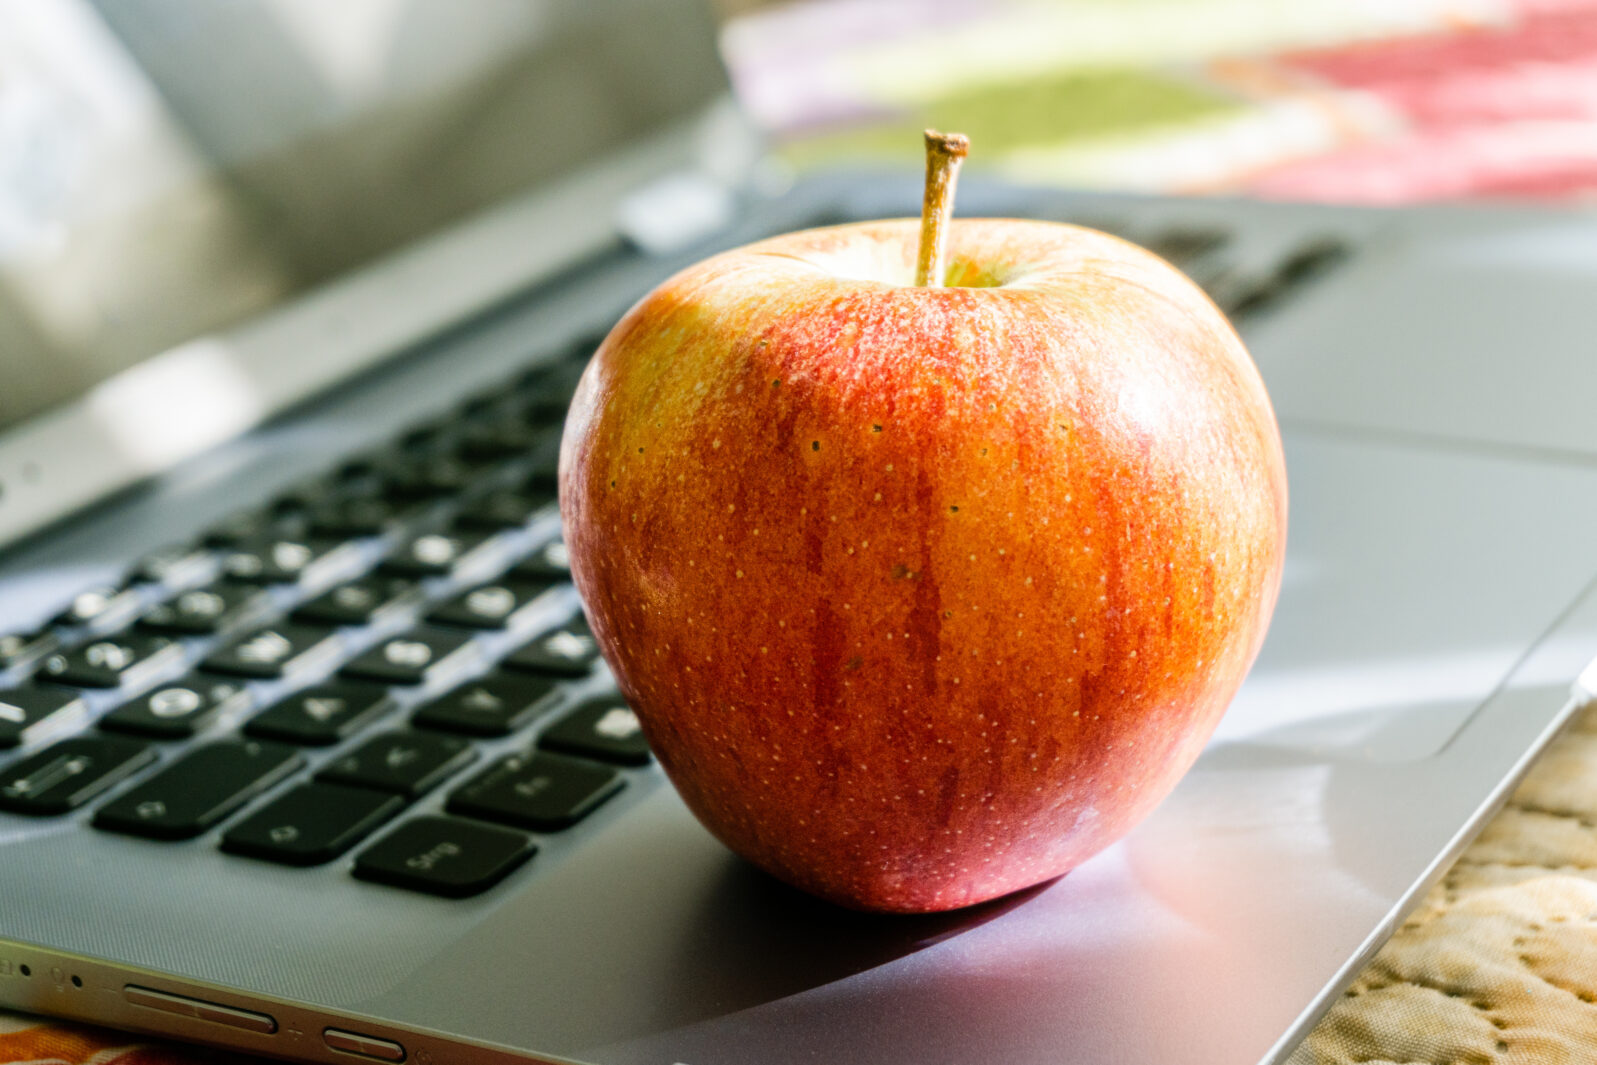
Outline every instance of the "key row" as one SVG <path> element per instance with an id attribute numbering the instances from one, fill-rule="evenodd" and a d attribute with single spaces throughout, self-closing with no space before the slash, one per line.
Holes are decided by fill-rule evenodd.
<path id="1" fill-rule="evenodd" d="M 201 664 L 204 671 L 155 688 L 102 716 L 101 727 L 165 739 L 190 737 L 213 718 L 246 708 L 250 695 L 238 683 L 215 673 L 252 679 L 281 677 L 296 663 L 327 651 L 335 630 L 285 625 L 263 629 L 218 651 Z M 246 726 L 262 729 L 260 722 L 298 721 L 299 734 L 310 735 L 317 724 L 324 742 L 335 742 L 366 719 L 349 709 L 386 700 L 386 690 L 364 682 L 407 686 L 424 684 L 453 669 L 456 660 L 474 650 L 469 633 L 423 627 L 383 640 L 343 666 L 339 680 L 288 696 Z M 512 706 L 514 693 L 552 691 L 552 678 L 580 679 L 590 674 L 598 659 L 597 644 L 580 615 L 539 635 L 503 658 L 501 672 L 451 693 L 426 708 L 431 722 L 473 721 L 472 734 L 503 734 L 513 730 L 516 715 L 506 710 L 492 727 L 487 712 L 494 698 Z M 30 685 L 0 691 L 0 749 L 28 745 L 82 722 L 88 710 L 80 694 L 63 687 Z M 172 645 L 141 640 L 101 641 L 67 657 L 59 675 L 81 687 L 89 680 L 113 683 L 134 665 L 145 669 Z"/>
<path id="2" fill-rule="evenodd" d="M 305 739 L 305 735 L 278 721 L 241 739 L 220 741 L 192 750 L 100 812 L 131 833 L 183 839 L 201 833 L 253 796 L 252 787 L 269 788 L 276 778 L 258 767 L 282 764 L 285 774 L 301 767 L 303 760 L 290 738 Z M 149 765 L 156 758 L 148 744 L 121 736 L 92 735 L 67 738 L 14 764 L 0 774 L 0 809 L 38 816 L 60 815 L 79 809 Z M 323 765 L 318 779 L 419 798 L 476 758 L 475 750 L 465 737 L 424 730 L 430 722 L 420 714 L 413 723 L 421 727 L 383 733 Z M 616 696 L 590 699 L 563 716 L 539 736 L 537 743 L 544 750 L 619 766 L 647 766 L 651 757 L 636 717 L 623 700 Z M 347 703 L 344 695 L 305 695 L 327 706 L 330 717 L 343 713 L 347 704 L 357 716 L 369 713 L 377 706 L 368 694 L 352 694 Z"/>
<path id="3" fill-rule="evenodd" d="M 162 670 L 184 654 L 177 638 L 210 636 L 234 627 L 249 614 L 259 612 L 269 604 L 259 586 L 225 581 L 184 591 L 150 608 L 130 630 L 105 636 L 68 649 L 58 649 L 53 636 L 8 637 L 0 641 L 0 670 L 42 656 L 41 678 L 79 687 L 121 687 Z M 279 676 L 332 638 L 331 626 L 362 626 L 419 597 L 415 580 L 447 573 L 487 536 L 459 537 L 431 533 L 414 539 L 376 572 L 335 587 L 293 609 L 289 622 L 254 632 L 210 654 L 203 668 L 262 679 Z M 555 539 L 515 563 L 500 579 L 466 590 L 432 608 L 427 616 L 437 624 L 480 630 L 511 628 L 521 611 L 549 589 L 569 578 L 569 559 L 562 542 Z"/>
<path id="4" fill-rule="evenodd" d="M 383 510 L 380 501 L 348 497 L 334 502 L 343 516 L 338 523 L 285 529 L 279 519 L 263 519 L 245 530 L 243 518 L 235 522 L 226 536 L 207 536 L 208 546 L 224 548 L 215 558 L 201 548 L 172 548 L 140 563 L 125 586 L 81 592 L 47 627 L 35 632 L 0 634 L 0 671 L 31 664 L 55 653 L 61 641 L 56 629 L 105 632 L 136 620 L 140 629 L 164 635 L 195 636 L 216 633 L 262 604 L 263 589 L 276 585 L 313 584 L 357 564 L 357 538 L 389 532 L 405 514 Z M 372 579 L 413 580 L 452 575 L 500 533 L 525 526 L 536 514 L 554 502 L 546 474 L 534 472 L 523 484 L 487 491 L 467 502 L 441 531 L 414 533 L 383 559 Z M 178 592 L 172 599 L 147 608 L 139 576 L 165 580 L 187 565 L 201 577 L 212 565 L 220 579 L 210 585 Z M 529 575 L 546 580 L 560 579 L 565 573 L 550 574 L 546 563 L 529 560 Z"/>
<path id="5" fill-rule="evenodd" d="M 458 518 L 464 527 L 493 529 L 523 523 L 528 515 L 552 500 L 556 492 L 560 432 L 557 422 L 519 420 L 522 415 L 488 415 L 451 428 L 439 426 L 412 431 L 405 442 L 377 454 L 347 459 L 334 470 L 281 492 L 271 503 L 242 510 L 211 525 L 201 536 L 203 546 L 234 550 L 276 535 L 323 537 L 369 536 L 383 534 L 418 518 L 444 499 L 463 500 Z M 509 463 L 520 463 L 514 482 L 503 482 Z"/>
<path id="6" fill-rule="evenodd" d="M 207 533 L 205 545 L 224 549 L 216 564 L 223 581 L 204 590 L 211 608 L 193 611 L 202 621 L 201 629 L 181 628 L 184 632 L 216 631 L 212 621 L 244 608 L 257 587 L 313 581 L 319 572 L 338 569 L 354 546 L 352 539 L 384 534 L 418 512 L 407 512 L 381 499 L 358 496 L 331 496 L 310 513 L 324 518 L 288 525 L 265 511 L 229 520 L 220 533 Z M 382 564 L 384 572 L 419 577 L 447 574 L 496 533 L 523 526 L 554 500 L 544 475 L 535 471 L 524 484 L 485 492 L 458 510 L 446 531 L 417 534 Z M 210 555 L 198 548 L 173 548 L 154 554 L 135 567 L 132 578 L 124 586 L 93 589 L 79 594 L 50 624 L 55 627 L 108 629 L 133 619 L 142 602 L 140 583 L 167 583 L 183 565 L 201 573 Z M 26 657 L 39 633 L 0 636 L 0 668 L 7 668 Z M 182 627 L 182 616 L 172 622 Z"/>
<path id="7" fill-rule="evenodd" d="M 404 808 L 476 760 L 477 752 L 463 738 L 400 730 L 372 738 L 353 751 L 324 765 L 311 780 L 294 786 L 228 829 L 220 840 L 223 850 L 290 865 L 318 865 L 334 860 Z M 565 717 L 538 740 L 538 748 L 501 757 L 449 794 L 445 808 L 450 814 L 545 833 L 572 827 L 625 787 L 625 778 L 613 765 L 646 765 L 648 754 L 635 718 L 620 700 L 598 700 Z M 213 828 L 302 768 L 305 756 L 286 744 L 250 739 L 218 741 L 195 749 L 97 810 L 92 823 L 101 829 L 158 840 L 188 840 Z M 526 836 L 499 829 L 486 833 L 452 817 L 416 817 L 356 858 L 355 875 L 449 896 L 471 895 L 493 884 L 534 850 Z M 68 812 L 115 788 L 156 760 L 149 746 L 113 735 L 67 738 L 0 775 L 0 807 L 36 814 Z M 442 862 L 413 862 L 417 838 L 433 839 L 424 852 L 450 833 L 467 836 Z M 509 850 L 520 856 L 506 867 L 499 852 L 509 841 L 520 841 Z M 387 860 L 404 850 L 406 861 Z"/>
<path id="8" fill-rule="evenodd" d="M 503 529 L 521 526 L 552 499 L 556 488 L 560 425 L 594 340 L 586 337 L 556 362 L 519 372 L 502 385 L 461 403 L 453 413 L 401 431 L 392 447 L 371 457 L 345 460 L 335 471 L 283 491 L 269 504 L 237 512 L 209 527 L 196 545 L 175 545 L 155 550 L 133 565 L 121 586 L 82 592 L 51 622 L 51 626 L 107 628 L 137 603 L 136 587 L 143 585 L 182 585 L 188 576 L 205 571 L 211 560 L 206 548 L 231 548 L 266 540 L 286 523 L 318 537 L 372 536 L 384 533 L 421 513 L 428 501 L 487 488 L 506 461 L 527 461 L 518 481 L 468 498 L 456 517 L 462 528 Z M 0 670 L 39 658 L 50 651 L 54 636 L 47 629 L 36 633 L 0 634 Z M 232 563 L 239 572 L 250 572 L 256 563 L 240 557 Z"/>
<path id="9" fill-rule="evenodd" d="M 261 587 L 233 579 L 179 592 L 170 599 L 149 607 L 130 629 L 62 649 L 53 632 L 0 637 L 0 671 L 39 661 L 40 678 L 77 687 L 121 687 L 161 671 L 184 654 L 179 638 L 211 636 L 237 626 L 245 618 L 270 606 Z M 415 580 L 447 574 L 490 537 L 485 532 L 467 535 L 427 534 L 414 538 L 374 573 L 345 582 L 295 608 L 290 624 L 264 629 L 211 654 L 205 668 L 255 677 L 273 677 L 331 636 L 330 626 L 363 626 L 416 597 Z M 570 575 L 564 546 L 555 540 L 519 561 L 499 580 L 463 591 L 432 608 L 428 617 L 439 624 L 481 630 L 508 629 L 523 608 Z M 234 556 L 251 560 L 244 570 L 272 580 L 301 572 L 300 563 L 310 564 L 320 547 L 281 541 L 257 554 Z"/>

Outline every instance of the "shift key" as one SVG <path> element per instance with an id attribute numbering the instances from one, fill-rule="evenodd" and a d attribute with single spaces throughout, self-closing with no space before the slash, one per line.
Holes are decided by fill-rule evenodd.
<path id="1" fill-rule="evenodd" d="M 246 740 L 218 742 L 198 748 L 98 811 L 93 824 L 103 829 L 160 839 L 184 839 L 199 835 L 301 766 L 304 761 L 293 747 L 270 742 Z"/>

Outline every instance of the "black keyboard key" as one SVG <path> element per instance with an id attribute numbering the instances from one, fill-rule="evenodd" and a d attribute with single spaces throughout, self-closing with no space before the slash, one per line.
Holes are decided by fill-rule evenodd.
<path id="1" fill-rule="evenodd" d="M 468 426 L 473 421 L 485 418 L 504 407 L 507 401 L 506 394 L 502 386 L 487 391 L 475 394 L 460 403 L 456 412 L 456 420 Z"/>
<path id="2" fill-rule="evenodd" d="M 203 726 L 220 714 L 231 714 L 243 709 L 249 702 L 249 694 L 240 684 L 192 676 L 173 684 L 162 686 L 112 711 L 100 720 L 102 728 L 161 739 L 179 739 L 192 736 Z"/>
<path id="3" fill-rule="evenodd" d="M 320 567 L 337 563 L 339 549 L 347 546 L 345 541 L 327 537 L 273 538 L 239 545 L 224 555 L 221 566 L 223 574 L 231 580 L 253 584 L 297 583 L 310 580 Z"/>
<path id="4" fill-rule="evenodd" d="M 311 581 L 319 571 L 340 563 L 350 546 L 347 539 L 341 536 L 302 536 L 273 538 L 241 545 L 223 556 L 221 566 L 224 576 L 231 580 L 255 584 L 301 583 Z"/>
<path id="5" fill-rule="evenodd" d="M 270 510 L 256 508 L 235 512 L 220 520 L 202 535 L 202 542 L 209 547 L 230 547 L 258 539 L 266 535 L 277 519 Z"/>
<path id="6" fill-rule="evenodd" d="M 405 509 L 391 500 L 378 496 L 353 495 L 346 497 L 329 500 L 311 509 L 308 513 L 309 529 L 314 534 L 343 538 L 380 535 L 399 523 L 406 514 Z"/>
<path id="7" fill-rule="evenodd" d="M 286 697 L 251 719 L 243 729 L 248 735 L 301 745 L 324 746 L 335 744 L 387 711 L 393 705 L 386 689 L 380 686 L 353 681 L 332 681 L 303 690 Z"/>
<path id="8" fill-rule="evenodd" d="M 297 866 L 312 866 L 332 861 L 404 807 L 404 800 L 396 795 L 325 783 L 309 783 L 295 787 L 225 832 L 221 848 L 230 852 Z"/>
<path id="9" fill-rule="evenodd" d="M 520 578 L 542 580 L 569 580 L 571 572 L 569 552 L 563 540 L 556 539 L 544 544 L 514 566 L 509 572 L 508 576 Z"/>
<path id="10" fill-rule="evenodd" d="M 550 502 L 552 497 L 535 497 L 520 492 L 504 491 L 492 493 L 468 504 L 454 519 L 454 526 L 459 529 L 479 529 L 495 531 L 519 528 L 525 525 Z"/>
<path id="11" fill-rule="evenodd" d="M 617 695 L 588 701 L 550 726 L 539 739 L 539 745 L 547 749 L 624 765 L 647 765 L 652 757 L 636 715 L 621 697 Z"/>
<path id="12" fill-rule="evenodd" d="M 1241 318 L 1262 310 L 1285 294 L 1286 288 L 1273 276 L 1258 278 L 1241 277 L 1231 279 L 1211 292 L 1211 297 L 1231 318 Z"/>
<path id="13" fill-rule="evenodd" d="M 289 623 L 264 628 L 244 636 L 213 653 L 204 660 L 202 668 L 208 671 L 262 679 L 272 679 L 284 676 L 336 651 L 338 644 L 336 631 L 328 627 Z"/>
<path id="14" fill-rule="evenodd" d="M 389 498 L 404 501 L 428 500 L 456 494 L 466 488 L 480 471 L 479 467 L 450 455 L 432 455 L 396 462 L 385 469 L 383 477 L 384 492 Z"/>
<path id="15" fill-rule="evenodd" d="M 585 621 L 579 617 L 563 626 L 540 635 L 505 658 L 502 664 L 508 668 L 535 673 L 575 678 L 587 676 L 599 657 L 598 645 Z"/>
<path id="16" fill-rule="evenodd" d="M 470 660 L 476 652 L 469 633 L 426 627 L 419 627 L 404 634 L 384 640 L 360 655 L 344 667 L 343 672 L 347 676 L 392 684 L 422 684 L 447 673 Z"/>
<path id="17" fill-rule="evenodd" d="M 422 727 L 486 737 L 504 736 L 522 726 L 550 707 L 556 684 L 551 680 L 534 677 L 520 677 L 497 673 L 467 683 L 439 698 L 422 706 L 412 718 L 413 724 Z"/>
<path id="18" fill-rule="evenodd" d="M 280 491 L 268 506 L 267 512 L 280 520 L 285 520 L 290 524 L 302 523 L 314 508 L 339 493 L 339 485 L 328 477 L 322 476 L 304 480 Z"/>
<path id="19" fill-rule="evenodd" d="M 66 609 L 54 619 L 54 624 L 65 626 L 80 626 L 91 625 L 102 627 L 127 618 L 137 606 L 138 594 L 132 590 L 106 587 L 86 591 L 76 596 Z"/>
<path id="20" fill-rule="evenodd" d="M 148 631 L 181 635 L 209 635 L 231 625 L 262 601 L 262 592 L 257 588 L 243 585 L 220 583 L 215 585 L 183 592 L 147 612 L 139 622 L 139 627 Z"/>
<path id="21" fill-rule="evenodd" d="M 529 453 L 538 446 L 547 430 L 511 414 L 493 411 L 472 418 L 461 432 L 458 446 L 460 454 L 468 459 L 495 460 L 515 458 Z"/>
<path id="22" fill-rule="evenodd" d="M 515 386 L 526 400 L 551 405 L 561 411 L 568 407 L 587 361 L 605 337 L 602 334 L 577 341 L 562 361 L 525 372 Z"/>
<path id="23" fill-rule="evenodd" d="M 438 606 L 429 615 L 429 621 L 441 624 L 479 629 L 503 629 L 511 626 L 513 617 L 551 586 L 549 581 L 511 580 L 485 585 L 462 593 Z"/>
<path id="24" fill-rule="evenodd" d="M 1344 260 L 1351 252 L 1349 246 L 1339 238 L 1329 236 L 1308 241 L 1293 249 L 1279 264 L 1276 271 L 1277 278 L 1283 285 L 1292 286 L 1312 279 Z"/>
<path id="25" fill-rule="evenodd" d="M 0 636 L 0 671 L 33 662 L 54 650 L 58 645 L 58 641 L 49 630 L 28 633 L 16 633 Z"/>
<path id="26" fill-rule="evenodd" d="M 452 793 L 447 807 L 451 813 L 541 831 L 556 831 L 572 826 L 622 789 L 624 781 L 620 773 L 608 767 L 552 754 L 509 755 Z"/>
<path id="27" fill-rule="evenodd" d="M 13 748 L 65 727 L 70 727 L 86 714 L 86 705 L 78 693 L 45 687 L 26 687 L 0 690 L 0 749 Z"/>
<path id="28" fill-rule="evenodd" d="M 519 413 L 526 422 L 533 425 L 553 429 L 557 432 L 562 428 L 570 406 L 570 395 L 548 395 L 532 394 L 524 397 L 519 404 Z"/>
<path id="29" fill-rule="evenodd" d="M 382 473 L 388 460 L 385 455 L 379 452 L 370 452 L 345 458 L 338 467 L 332 478 L 333 483 L 343 488 L 360 490 L 364 491 L 369 486 L 380 487 Z"/>
<path id="30" fill-rule="evenodd" d="M 558 493 L 558 451 L 537 457 L 533 462 L 523 481 L 523 490 L 535 496 L 555 497 Z"/>
<path id="31" fill-rule="evenodd" d="M 554 374 L 548 368 L 523 373 L 511 386 L 512 391 L 500 394 L 494 410 L 498 413 L 516 416 L 531 424 L 558 429 L 567 414 L 576 380 L 563 374 Z"/>
<path id="32" fill-rule="evenodd" d="M 303 759 L 292 747 L 258 741 L 223 741 L 199 747 L 97 811 L 93 824 L 104 829 L 161 839 L 184 839 L 199 835 L 300 767 Z"/>
<path id="33" fill-rule="evenodd" d="M 401 433 L 395 442 L 399 450 L 409 455 L 422 456 L 430 456 L 440 454 L 449 446 L 453 425 L 452 419 L 445 418 L 412 426 Z"/>
<path id="34" fill-rule="evenodd" d="M 360 626 L 372 623 L 383 612 L 399 603 L 415 586 L 405 578 L 373 575 L 338 586 L 299 607 L 293 615 L 297 620 L 331 625 Z"/>
<path id="35" fill-rule="evenodd" d="M 1212 253 L 1228 243 L 1229 237 L 1223 230 L 1179 228 L 1165 231 L 1153 237 L 1146 245 L 1152 251 L 1179 267 L 1202 256 Z"/>
<path id="36" fill-rule="evenodd" d="M 382 564 L 382 569 L 388 573 L 412 577 L 438 576 L 451 574 L 465 557 L 485 543 L 493 534 L 485 530 L 476 529 L 423 534 L 406 543 Z"/>
<path id="37" fill-rule="evenodd" d="M 527 420 L 552 426 L 557 437 L 568 412 L 583 370 L 597 343 L 585 351 L 579 361 L 547 369 L 541 374 L 524 375 L 518 386 L 514 404 Z"/>
<path id="38" fill-rule="evenodd" d="M 56 682 L 83 687 L 116 687 L 124 683 L 135 684 L 182 656 L 182 647 L 165 636 L 141 633 L 130 633 L 99 640 L 47 657 L 41 668 L 41 675 Z"/>
<path id="39" fill-rule="evenodd" d="M 146 745 L 132 740 L 110 737 L 84 736 L 65 739 L 7 768 L 0 776 L 0 808 L 19 813 L 47 816 L 63 814 L 80 807 L 154 761 L 155 755 Z"/>
<path id="40" fill-rule="evenodd" d="M 431 816 L 409 820 L 356 856 L 354 874 L 360 878 L 452 898 L 465 898 L 492 888 L 537 851 L 529 837 L 516 831 L 451 818 Z"/>
<path id="41" fill-rule="evenodd" d="M 394 793 L 413 798 L 421 796 L 476 758 L 476 751 L 463 739 L 420 732 L 393 732 L 374 737 L 352 752 L 329 762 L 316 776 L 320 780 Z"/>

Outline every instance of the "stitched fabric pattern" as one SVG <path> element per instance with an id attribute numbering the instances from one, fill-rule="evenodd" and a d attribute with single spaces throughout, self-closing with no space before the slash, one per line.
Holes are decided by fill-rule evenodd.
<path id="1" fill-rule="evenodd" d="M 1538 762 L 1505 807 L 1359 977 L 1290 1060 L 1290 1065 L 1561 1065 L 1597 1061 L 1597 705 L 1586 709 Z"/>

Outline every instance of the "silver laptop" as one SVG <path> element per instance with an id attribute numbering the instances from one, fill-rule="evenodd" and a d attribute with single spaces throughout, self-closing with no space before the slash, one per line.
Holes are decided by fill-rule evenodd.
<path id="1" fill-rule="evenodd" d="M 908 919 L 845 913 L 780 886 L 727 853 L 690 817 L 657 770 L 595 652 L 566 576 L 550 473 L 563 406 L 594 339 L 646 288 L 706 252 L 787 228 L 917 212 L 918 174 L 827 176 L 772 195 L 776 177 L 728 101 L 709 16 L 681 0 L 189 4 L 165 0 L 0 7 L 0 737 L 0 1005 L 297 1061 L 684 1063 L 1252 1063 L 1281 1061 L 1468 839 L 1592 684 L 1580 676 L 1597 651 L 1597 420 L 1590 413 L 1597 223 L 1583 215 L 1522 209 L 1380 211 L 1074 195 L 967 180 L 958 211 L 1087 221 L 1149 244 L 1188 270 L 1234 316 L 1264 372 L 1285 432 L 1293 508 L 1283 593 L 1263 655 L 1204 755 L 1175 793 L 1128 838 L 1058 881 L 967 911 Z"/>

